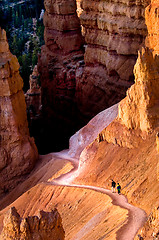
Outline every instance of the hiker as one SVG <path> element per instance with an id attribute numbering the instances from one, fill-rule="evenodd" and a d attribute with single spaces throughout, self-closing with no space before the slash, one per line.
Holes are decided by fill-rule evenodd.
<path id="1" fill-rule="evenodd" d="M 111 182 L 112 180 L 112 185 L 111 183 L 112 189 L 113 194 L 115 191 L 116 183 L 112 178 Z"/>
<path id="2" fill-rule="evenodd" d="M 117 189 L 119 195 L 121 192 L 121 187 L 119 183 L 117 183 Z"/>

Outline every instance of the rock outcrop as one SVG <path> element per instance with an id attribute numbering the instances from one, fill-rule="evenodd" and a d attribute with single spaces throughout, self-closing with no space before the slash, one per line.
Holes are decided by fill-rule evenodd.
<path id="1" fill-rule="evenodd" d="M 80 22 L 76 12 L 76 1 L 72 0 L 68 1 L 64 0 L 58 1 L 54 1 L 44 0 L 45 7 L 44 22 L 45 29 L 44 34 L 45 44 L 42 48 L 38 63 L 38 67 L 40 74 L 42 93 L 42 100 L 44 124 L 45 132 L 56 137 L 56 146 L 59 139 L 61 146 L 64 139 L 58 137 L 62 134 L 71 136 L 74 130 L 74 125 L 76 125 L 77 115 L 77 110 L 75 96 L 76 78 L 82 75 L 84 63 L 83 58 L 84 58 L 83 49 L 83 39 L 81 32 Z M 72 128 L 72 133 L 68 131 Z"/>
<path id="2" fill-rule="evenodd" d="M 28 118 L 34 118 L 39 115 L 40 115 L 41 101 L 41 90 L 38 80 L 39 82 L 39 77 L 40 77 L 37 69 L 37 65 L 36 65 L 33 70 L 32 74 L 30 76 L 30 81 L 29 79 L 30 86 L 29 90 L 28 90 L 25 95 L 26 105 L 27 103 L 27 108 Z"/>
<path id="3" fill-rule="evenodd" d="M 10 53 L 5 31 L 0 28 L 0 85 L 1 83 L 0 92 L 0 195 L 6 192 L 15 187 L 15 186 L 22 178 L 22 176 L 30 172 L 33 167 L 38 156 L 37 148 L 36 147 L 33 138 L 30 138 L 27 120 L 26 107 L 24 95 L 22 88 L 23 84 L 22 78 L 20 77 L 19 70 L 19 64 L 17 58 Z"/>
<path id="4" fill-rule="evenodd" d="M 136 238 L 134 239 L 136 240 L 140 239 L 142 240 L 157 239 L 155 240 L 159 239 L 159 206 L 158 206 L 154 208 L 153 208 L 151 213 L 149 215 L 147 221 L 144 226 L 139 232 Z"/>
<path id="5" fill-rule="evenodd" d="M 145 14 L 145 18 L 147 26 L 148 31 L 148 35 L 145 41 L 145 47 L 139 52 L 137 61 L 134 70 L 135 80 L 135 84 L 129 89 L 127 93 L 127 97 L 120 103 L 119 112 L 119 118 L 123 124 L 129 128 L 134 129 L 139 128 L 143 131 L 149 132 L 153 129 L 158 125 L 159 117 L 159 110 L 158 105 L 159 101 L 159 97 L 158 93 L 159 89 L 158 85 L 159 81 L 159 59 L 158 55 L 159 51 L 159 47 L 157 39 L 159 36 L 158 32 L 159 28 L 159 23 L 157 11 L 158 11 L 158 5 L 151 3 L 146 9 Z"/>
<path id="6" fill-rule="evenodd" d="M 149 133 L 159 126 L 159 94 L 158 96 L 159 88 L 159 70 L 158 44 L 156 38 L 158 35 L 159 24 L 157 25 L 158 21 L 158 17 L 157 12 L 158 8 L 158 4 L 152 3 L 145 9 L 145 17 L 148 30 L 148 35 L 145 41 L 145 46 L 138 53 L 138 58 L 134 68 L 135 84 L 130 87 L 127 92 L 127 96 L 120 102 L 119 107 L 119 111 L 117 119 L 106 129 L 104 135 L 103 133 L 103 138 L 108 140 L 108 142 L 113 142 L 123 146 L 135 146 L 135 142 L 133 140 L 133 133 L 135 129 L 135 136 L 138 132 L 138 136 L 145 137 Z M 121 125 L 120 129 L 122 129 L 120 133 L 116 130 L 119 129 L 119 125 Z"/>
<path id="7" fill-rule="evenodd" d="M 82 12 L 81 4 L 82 0 L 76 0 L 77 8 L 77 14 L 79 18 Z"/>
<path id="8" fill-rule="evenodd" d="M 132 129 L 141 129 L 141 131 L 149 132 L 156 127 L 159 121 L 159 110 L 158 105 L 159 101 L 159 97 L 158 93 L 159 89 L 158 85 L 159 81 L 159 71 L 158 73 L 159 65 L 159 58 L 156 54 L 154 57 L 152 50 L 148 48 L 142 48 L 142 51 L 139 52 L 138 58 L 134 69 L 135 79 L 135 83 L 127 92 L 127 97 L 120 103 L 119 108 L 119 118 L 122 124 L 124 124 L 127 128 Z"/>
<path id="9" fill-rule="evenodd" d="M 62 225 L 62 221 L 57 209 L 53 210 L 50 212 L 39 211 L 39 212 L 38 216 L 32 216 L 25 218 L 21 218 L 17 211 L 15 207 L 10 208 L 4 217 L 3 224 L 3 229 L 1 233 L 0 238 L 2 240 L 9 240 L 14 239 L 25 240 L 29 240 L 33 239 L 38 240 L 40 239 L 45 240 L 51 239 L 58 240 L 62 240 L 66 237 L 65 236 L 64 230 Z"/>
<path id="10" fill-rule="evenodd" d="M 81 111 L 89 115 L 94 114 L 119 101 L 125 97 L 125 93 L 128 87 L 132 85 L 134 79 L 133 70 L 137 57 L 138 50 L 143 43 L 147 32 L 144 13 L 145 9 L 149 2 L 149 0 L 145 1 L 128 1 L 107 1 L 87 0 L 83 0 L 82 5 L 83 11 L 80 17 L 81 22 L 85 39 L 87 45 L 84 57 L 85 61 L 85 67 L 83 77 L 77 81 L 76 94 Z"/>

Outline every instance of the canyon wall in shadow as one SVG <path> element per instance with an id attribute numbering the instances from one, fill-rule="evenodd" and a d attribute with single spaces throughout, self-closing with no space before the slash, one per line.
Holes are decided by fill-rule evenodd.
<path id="1" fill-rule="evenodd" d="M 77 7 L 75 0 L 65 1 L 66 0 L 56 1 L 50 1 L 44 0 L 45 10 L 44 21 L 45 30 L 44 34 L 45 44 L 42 48 L 38 63 L 38 68 L 40 73 L 42 97 L 42 120 L 38 123 L 33 123 L 35 129 L 33 135 L 37 135 L 38 148 L 42 153 L 46 152 L 55 151 L 68 147 L 68 138 L 81 127 L 86 124 L 89 120 L 99 112 L 109 107 L 118 102 L 125 97 L 126 91 L 134 82 L 133 68 L 137 58 L 137 52 L 144 42 L 147 31 L 144 14 L 145 8 L 149 2 L 137 1 L 126 2 L 128 1 L 117 2 L 85 0 L 77 2 Z"/>

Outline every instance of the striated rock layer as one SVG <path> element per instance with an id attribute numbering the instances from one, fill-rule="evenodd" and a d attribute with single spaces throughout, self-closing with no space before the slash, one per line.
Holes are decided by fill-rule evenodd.
<path id="1" fill-rule="evenodd" d="M 58 0 L 53 1 L 45 0 L 44 2 L 46 11 L 44 15 L 44 23 L 45 29 L 44 34 L 45 44 L 42 48 L 38 63 L 38 68 L 41 76 L 42 98 L 44 125 L 45 132 L 50 133 L 50 138 L 53 133 L 56 138 L 56 145 L 58 141 L 62 142 L 60 136 L 62 132 L 65 136 L 73 134 L 74 125 L 76 125 L 77 113 L 77 109 L 75 99 L 76 78 L 82 75 L 84 62 L 83 59 L 83 52 L 82 47 L 83 43 L 83 39 L 81 32 L 80 22 L 76 12 L 76 0 L 65 1 L 67 0 L 56 1 Z M 73 129 L 70 134 L 68 129 Z M 65 127 L 64 123 L 65 120 Z"/>
<path id="2" fill-rule="evenodd" d="M 0 236 L 0 239 L 6 240 L 19 239 L 31 240 L 32 239 L 37 240 L 41 239 L 45 240 L 52 239 L 57 240 L 61 240 L 65 239 L 65 236 L 61 218 L 57 210 L 58 209 L 53 210 L 50 212 L 39 211 L 39 212 L 38 216 L 32 216 L 24 218 L 21 218 L 17 211 L 15 207 L 11 207 L 5 215 L 4 217 L 3 224 L 3 229 Z"/>
<path id="3" fill-rule="evenodd" d="M 159 25 L 157 10 L 158 12 L 158 5 L 155 3 L 151 3 L 146 9 L 145 14 L 145 18 L 147 26 L 148 32 L 145 42 L 146 47 L 139 52 L 137 61 L 134 69 L 135 79 L 135 84 L 128 90 L 127 94 L 127 98 L 123 100 L 120 105 L 119 112 L 119 117 L 124 125 L 132 129 L 140 128 L 142 132 L 143 131 L 149 132 L 153 129 L 158 125 L 159 117 L 159 107 L 158 109 L 159 98 L 158 93 L 159 89 L 158 85 L 159 81 L 159 59 L 158 55 L 159 51 L 159 47 L 157 39 L 158 35 Z"/>
<path id="4" fill-rule="evenodd" d="M 143 43 L 143 41 L 147 33 L 145 22 L 144 11 L 150 0 L 144 1 L 109 1 L 87 0 L 83 0 L 81 6 L 82 4 L 83 11 L 80 17 L 85 39 L 87 45 L 84 57 L 85 61 L 85 67 L 83 77 L 77 81 L 77 93 L 76 95 L 78 99 L 79 107 L 84 113 L 90 115 L 96 113 L 105 108 L 121 100 L 125 95 L 126 90 L 133 82 L 134 77 L 133 74 L 133 70 L 137 57 L 137 51 Z"/>
<path id="5" fill-rule="evenodd" d="M 26 107 L 25 100 L 22 88 L 23 86 L 23 82 L 19 74 L 19 64 L 17 58 L 10 53 L 5 31 L 0 29 L 0 91 L 0 194 L 7 192 L 11 189 L 21 180 L 23 175 L 27 174 L 33 167 L 38 156 L 37 148 L 36 147 L 33 138 L 30 138 L 29 134 L 26 111 Z"/>
<path id="6" fill-rule="evenodd" d="M 146 9 L 145 14 L 146 22 L 148 30 L 148 35 L 145 41 L 145 46 L 140 50 L 138 54 L 138 58 L 134 68 L 135 82 L 127 92 L 127 96 L 120 102 L 119 107 L 119 111 L 117 119 L 106 129 L 102 133 L 104 139 L 110 142 L 124 146 L 131 147 L 135 146 L 136 144 L 133 140 L 133 136 L 135 136 L 138 132 L 138 136 L 144 138 L 147 134 L 151 132 L 159 126 L 159 97 L 158 93 L 159 89 L 159 71 L 158 42 L 156 38 L 158 35 L 159 23 L 157 26 L 158 20 L 158 3 L 151 3 Z"/>
<path id="7" fill-rule="evenodd" d="M 145 22 L 145 7 L 149 4 L 150 0 L 142 1 L 120 1 L 76 0 L 59 0 L 61 1 L 53 0 L 54 1 L 45 0 L 45 7 L 44 22 L 45 30 L 44 32 L 45 44 L 42 48 L 38 63 L 38 67 L 41 77 L 43 116 L 44 121 L 42 124 L 42 135 L 37 139 L 42 139 L 46 138 L 45 132 L 50 139 L 53 133 L 56 139 L 56 145 L 61 144 L 61 133 L 65 135 L 66 139 L 69 137 L 82 126 L 92 117 L 102 110 L 118 102 L 125 97 L 126 90 L 134 83 L 134 77 L 133 70 L 137 57 L 137 53 L 140 47 L 144 44 L 144 40 L 147 33 L 147 28 Z M 47 143 L 48 148 L 47 152 L 52 151 L 52 146 Z M 40 143 L 41 150 L 46 143 Z M 85 54 L 82 49 L 83 45 L 85 48 Z M 83 38 L 86 40 L 84 45 Z"/>

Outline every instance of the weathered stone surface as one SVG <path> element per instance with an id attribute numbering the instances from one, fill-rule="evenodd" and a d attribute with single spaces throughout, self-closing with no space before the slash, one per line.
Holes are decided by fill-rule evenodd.
<path id="1" fill-rule="evenodd" d="M 159 81 L 159 71 L 158 73 L 159 65 L 159 59 L 158 54 L 159 48 L 158 41 L 156 41 L 156 36 L 157 38 L 159 28 L 157 10 L 158 12 L 159 5 L 155 3 L 151 3 L 146 9 L 145 17 L 148 31 L 148 35 L 145 41 L 146 48 L 144 48 L 139 52 L 137 61 L 134 70 L 135 80 L 135 84 L 128 90 L 126 99 L 121 102 L 119 109 L 119 118 L 123 124 L 129 128 L 134 129 L 138 128 L 142 131 L 148 132 L 155 128 L 158 124 L 159 118 L 159 111 L 158 107 L 159 99 L 158 93 L 159 89 L 158 85 Z"/>
<path id="2" fill-rule="evenodd" d="M 9 50 L 9 47 L 7 41 L 6 32 L 3 30 L 1 30 L 0 33 L 1 44 L 0 47 L 0 53 L 3 54 L 7 54 Z"/>
<path id="3" fill-rule="evenodd" d="M 46 11 L 51 14 L 58 14 L 65 15 L 72 14 L 76 13 L 76 1 L 68 0 L 63 0 L 59 1 L 55 0 L 45 0 L 44 2 Z"/>
<path id="4" fill-rule="evenodd" d="M 155 208 L 154 206 L 150 214 L 149 215 L 147 220 L 143 228 L 142 227 L 135 239 L 136 240 L 140 239 L 142 240 L 142 239 L 146 240 L 153 239 L 157 239 L 155 240 L 159 239 L 158 234 L 159 236 L 159 206 L 156 206 Z"/>
<path id="5" fill-rule="evenodd" d="M 77 8 L 77 14 L 79 18 L 81 14 L 83 10 L 82 10 L 81 6 L 82 0 L 76 0 Z"/>
<path id="6" fill-rule="evenodd" d="M 81 111 L 88 115 L 93 115 L 94 109 L 96 109 L 95 113 L 121 100 L 125 95 L 126 89 L 132 85 L 134 77 L 133 74 L 133 70 L 137 57 L 137 51 L 143 43 L 143 41 L 147 33 L 144 16 L 144 11 L 149 2 L 150 1 L 141 1 L 137 2 L 133 1 L 130 2 L 126 1 L 107 1 L 87 0 L 83 0 L 81 4 L 83 11 L 80 17 L 81 23 L 83 27 L 83 33 L 87 44 L 84 58 L 86 65 L 83 76 L 78 82 L 76 92 L 76 94 Z M 101 69 L 102 65 L 103 81 L 106 83 L 103 89 L 103 83 L 99 84 L 99 72 Z M 86 87 L 87 94 L 80 95 Z M 100 102 L 95 100 L 98 99 L 98 95 L 100 95 Z M 94 68 L 99 69 L 95 73 Z M 93 77 L 96 81 L 91 82 Z M 115 91 L 118 87 L 119 91 Z M 89 72 L 87 71 L 89 66 Z"/>
<path id="7" fill-rule="evenodd" d="M 156 12 L 159 5 L 151 3 L 146 9 L 146 20 L 148 31 L 148 35 L 145 41 L 146 47 L 142 48 L 138 53 L 138 58 L 134 68 L 135 84 L 130 87 L 127 92 L 127 96 L 120 102 L 119 107 L 119 111 L 117 119 L 106 129 L 103 132 L 103 138 L 109 142 L 120 145 L 130 147 L 136 146 L 136 144 L 133 140 L 133 134 L 138 134 L 138 136 L 144 138 L 147 134 L 151 132 L 159 126 L 159 107 L 158 109 L 159 97 L 158 93 L 159 91 L 159 71 L 158 42 L 155 43 L 158 32 L 159 24 L 158 29 L 155 23 L 155 18 L 158 22 Z M 118 132 L 119 124 L 121 129 L 122 129 L 120 133 Z"/>
<path id="8" fill-rule="evenodd" d="M 157 126 L 159 119 L 159 111 L 158 106 L 159 98 L 158 93 L 159 89 L 158 85 L 159 79 L 159 75 L 158 71 L 159 67 L 159 60 L 158 56 L 153 57 L 153 53 L 148 48 L 144 49 L 144 47 L 139 54 L 134 70 L 135 78 L 135 83 L 127 92 L 127 97 L 120 103 L 119 108 L 119 118 L 124 125 L 131 129 L 140 129 L 143 131 L 149 132 Z"/>
<path id="9" fill-rule="evenodd" d="M 47 1 L 45 3 L 46 13 L 45 11 L 44 22 L 45 30 L 44 34 L 45 44 L 42 48 L 40 57 L 38 63 L 38 67 L 40 74 L 42 93 L 42 110 L 44 122 L 45 133 L 56 136 L 56 142 L 54 145 L 60 140 L 60 145 L 62 144 L 60 136 L 62 134 L 68 137 L 72 135 L 74 127 L 77 123 L 77 108 L 75 99 L 76 77 L 82 74 L 84 64 L 83 43 L 83 39 L 81 32 L 80 22 L 76 12 L 76 0 L 68 1 Z M 65 124 L 62 122 L 65 121 Z"/>
<path id="10" fill-rule="evenodd" d="M 51 29 L 45 28 L 44 37 L 46 46 L 47 46 L 49 50 L 53 52 L 55 51 L 59 52 L 62 51 L 65 53 L 69 53 L 76 50 L 78 51 L 81 47 L 81 40 L 82 42 L 81 34 L 80 30 L 76 31 L 62 32 Z M 53 35 L 54 37 L 54 38 L 52 37 Z M 71 45 L 70 43 L 71 41 Z"/>
<path id="11" fill-rule="evenodd" d="M 159 152 L 159 132 L 157 132 L 156 135 L 156 147 L 158 154 Z"/>
<path id="12" fill-rule="evenodd" d="M 62 15 L 54 14 L 50 14 L 46 12 L 45 13 L 43 18 L 44 26 L 50 29 L 54 29 L 60 31 L 71 31 L 79 29 L 79 19 L 77 18 L 77 14 L 72 15 Z"/>
<path id="13" fill-rule="evenodd" d="M 43 111 L 44 115 L 52 116 L 51 123 L 58 114 L 58 118 L 63 119 L 68 122 L 88 120 L 100 111 L 118 102 L 125 97 L 126 91 L 134 82 L 134 77 L 133 70 L 137 57 L 138 48 L 143 45 L 147 30 L 145 22 L 145 8 L 150 1 L 120 1 L 114 0 L 113 2 L 107 1 L 89 0 L 77 1 L 78 13 L 80 15 L 80 23 L 78 18 L 76 12 L 76 5 L 75 1 L 69 1 L 67 6 L 66 1 L 55 1 L 46 0 L 45 3 L 46 12 L 44 18 L 45 31 L 44 36 L 45 40 L 45 44 L 42 48 L 41 54 L 38 65 L 41 76 L 42 88 L 42 97 Z M 81 49 L 83 43 L 81 35 L 81 22 L 82 26 L 82 33 L 86 42 L 85 47 L 84 62 L 82 62 L 83 58 L 83 53 Z"/>
<path id="14" fill-rule="evenodd" d="M 86 67 L 85 68 L 83 75 L 76 78 L 77 82 L 76 83 L 76 95 L 78 103 L 78 107 L 83 110 L 81 111 L 86 114 L 84 115 L 92 116 L 98 113 L 99 109 L 104 109 L 109 107 L 112 103 L 116 101 L 116 99 L 119 99 L 121 95 L 121 91 L 123 88 L 123 81 L 118 81 L 118 76 L 113 76 L 109 79 L 107 79 L 105 74 L 105 70 L 103 66 L 96 66 L 93 68 L 90 66 Z M 84 102 L 87 97 L 89 98 L 88 102 Z M 129 85 L 125 86 L 125 92 L 128 87 L 127 86 Z M 123 97 L 124 99 L 124 95 L 123 93 Z M 110 95 L 112 96 L 110 99 Z M 107 91 L 107 93 L 104 92 Z"/>
<path id="15" fill-rule="evenodd" d="M 4 216 L 3 227 L 0 237 L 1 240 L 12 240 L 10 239 L 29 240 L 33 239 L 37 240 L 41 239 L 46 240 L 51 239 L 58 240 L 62 240 L 66 237 L 65 236 L 64 230 L 62 225 L 62 221 L 57 209 L 53 210 L 50 212 L 39 211 L 39 212 L 38 216 L 32 216 L 24 218 L 21 218 L 17 211 L 15 207 L 11 207 L 8 211 Z"/>
<path id="16" fill-rule="evenodd" d="M 16 184 L 21 180 L 23 175 L 29 172 L 33 167 L 38 156 L 38 153 L 33 138 L 30 138 L 29 133 L 26 112 L 26 107 L 25 100 L 22 88 L 23 86 L 23 82 L 19 74 L 19 64 L 17 58 L 10 53 L 6 37 L 5 31 L 0 29 L 0 70 L 0 86 L 1 84 L 0 93 L 0 194 L 6 192 L 15 187 Z"/>
<path id="17" fill-rule="evenodd" d="M 159 4 L 157 0 L 151 1 L 151 4 L 146 8 L 145 13 L 145 19 L 148 30 L 148 34 L 146 38 L 145 43 L 148 48 L 153 50 L 153 54 L 159 54 L 159 45 L 158 41 L 159 35 L 159 17 L 158 19 L 159 13 Z"/>
<path id="18" fill-rule="evenodd" d="M 35 117 L 40 114 L 41 102 L 41 87 L 39 85 L 39 77 L 40 79 L 39 73 L 37 69 L 37 65 L 36 65 L 33 70 L 32 74 L 30 76 L 30 81 L 29 79 L 30 86 L 29 90 L 26 92 L 25 97 L 26 102 L 27 106 L 27 109 L 28 117 Z"/>

